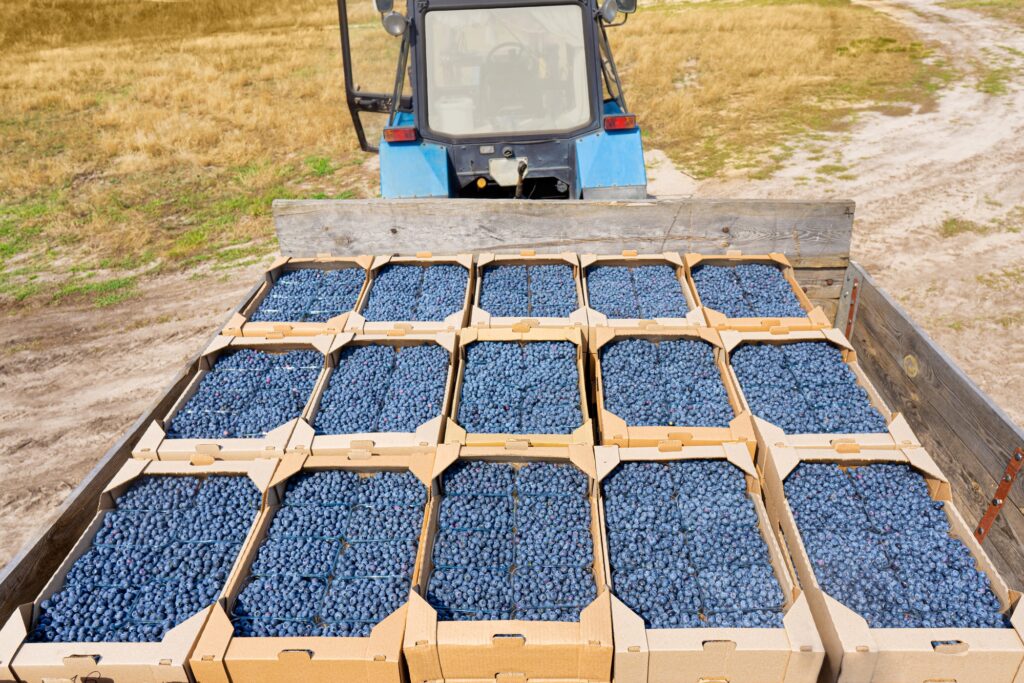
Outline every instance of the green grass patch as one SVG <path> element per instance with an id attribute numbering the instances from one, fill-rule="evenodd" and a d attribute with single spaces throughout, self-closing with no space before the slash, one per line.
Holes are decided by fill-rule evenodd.
<path id="1" fill-rule="evenodd" d="M 77 280 L 65 283 L 53 294 L 53 302 L 60 303 L 70 300 L 89 299 L 98 307 L 105 307 L 119 303 L 137 295 L 137 277 L 124 277 L 94 282 Z"/>
<path id="2" fill-rule="evenodd" d="M 944 238 L 950 238 L 967 233 L 984 234 L 990 231 L 990 227 L 967 219 L 950 217 L 944 220 L 940 227 L 939 232 L 940 236 Z"/>
<path id="3" fill-rule="evenodd" d="M 312 156 L 305 159 L 305 163 L 307 167 L 314 176 L 323 177 L 334 174 L 337 168 L 328 157 L 318 156 Z"/>
<path id="4" fill-rule="evenodd" d="M 979 91 L 992 96 L 1005 95 L 1008 91 L 1008 86 L 1013 74 L 1013 69 L 1006 67 L 987 69 L 982 75 L 976 86 Z"/>

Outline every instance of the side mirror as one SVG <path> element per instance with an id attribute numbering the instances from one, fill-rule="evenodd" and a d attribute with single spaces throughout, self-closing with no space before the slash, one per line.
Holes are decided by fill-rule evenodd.
<path id="1" fill-rule="evenodd" d="M 618 11 L 627 14 L 635 13 L 637 9 L 637 0 L 616 0 Z"/>
<path id="2" fill-rule="evenodd" d="M 604 0 L 599 11 L 600 16 L 607 23 L 611 23 L 613 22 L 618 11 L 618 0 Z"/>
<path id="3" fill-rule="evenodd" d="M 392 11 L 394 7 L 394 0 L 372 0 L 376 11 L 380 14 L 384 14 L 388 13 Z"/>
<path id="4" fill-rule="evenodd" d="M 382 16 L 382 24 L 386 32 L 391 35 L 397 37 L 402 36 L 405 32 L 407 25 L 407 20 L 405 16 L 395 11 L 390 11 Z"/>

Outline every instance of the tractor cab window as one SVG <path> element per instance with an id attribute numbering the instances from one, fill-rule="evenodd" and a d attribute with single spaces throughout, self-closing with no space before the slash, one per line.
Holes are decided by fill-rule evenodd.
<path id="1" fill-rule="evenodd" d="M 425 15 L 425 39 L 427 82 L 426 95 L 428 126 L 438 133 L 457 137 L 496 134 L 544 133 L 574 130 L 592 119 L 581 6 L 574 4 L 544 6 L 432 11 Z"/>

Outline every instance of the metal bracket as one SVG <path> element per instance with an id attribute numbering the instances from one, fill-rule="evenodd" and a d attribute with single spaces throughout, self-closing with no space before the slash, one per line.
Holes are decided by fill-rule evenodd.
<path id="1" fill-rule="evenodd" d="M 974 531 L 975 538 L 980 542 L 984 541 L 998 515 L 1006 501 L 1013 483 L 1017 477 L 1024 463 L 1024 449 L 1017 448 L 1011 458 L 1000 481 L 995 494 L 981 520 Z"/>

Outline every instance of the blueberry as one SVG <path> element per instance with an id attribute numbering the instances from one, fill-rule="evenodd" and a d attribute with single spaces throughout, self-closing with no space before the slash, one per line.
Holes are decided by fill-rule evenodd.
<path id="1" fill-rule="evenodd" d="M 493 265 L 483 270 L 479 303 L 482 309 L 497 317 L 569 317 L 579 306 L 572 267 L 567 265 Z"/>
<path id="2" fill-rule="evenodd" d="M 627 266 L 593 266 L 587 272 L 588 300 L 591 307 L 610 318 L 682 318 L 687 315 L 689 308 L 675 269 L 669 265 Z"/>
<path id="3" fill-rule="evenodd" d="M 733 351 L 730 361 L 753 413 L 791 434 L 816 433 L 885 433 L 887 425 L 882 415 L 871 404 L 866 391 L 856 383 L 856 377 L 843 360 L 841 351 L 827 342 L 795 342 L 781 345 L 746 344 Z"/>
<path id="4" fill-rule="evenodd" d="M 1007 626 L 1000 602 L 966 546 L 950 534 L 950 527 L 941 502 L 931 500 L 925 480 L 907 465 L 884 463 L 843 469 L 832 463 L 801 463 L 785 481 L 785 493 L 819 585 L 826 592 L 862 616 L 874 628 L 999 628 Z"/>
<path id="5" fill-rule="evenodd" d="M 612 342 L 601 350 L 601 372 L 605 408 L 634 426 L 727 427 L 734 416 L 714 355 L 713 347 L 704 341 L 684 339 L 656 342 L 627 338 Z"/>
<path id="6" fill-rule="evenodd" d="M 769 264 L 742 264 L 734 266 L 716 266 L 703 264 L 693 268 L 692 277 L 702 304 L 731 318 L 752 317 L 780 318 L 785 317 L 806 317 L 805 312 L 780 268 Z"/>
<path id="7" fill-rule="evenodd" d="M 310 322 L 321 323 L 353 309 L 366 278 L 364 270 L 360 268 L 330 269 L 300 269 L 282 272 L 250 319 L 259 322 Z"/>
<path id="8" fill-rule="evenodd" d="M 457 421 L 469 432 L 496 433 L 569 433 L 583 424 L 576 345 L 569 342 L 476 342 L 466 347 L 466 362 Z"/>
<path id="9" fill-rule="evenodd" d="M 604 509 L 614 594 L 643 619 L 648 628 L 702 628 L 706 627 L 781 628 L 781 612 L 784 601 L 742 472 L 726 461 L 686 460 L 663 463 L 629 462 L 622 464 L 603 480 Z"/>
<path id="10" fill-rule="evenodd" d="M 460 265 L 444 264 L 425 266 L 402 264 L 389 264 L 379 269 L 373 281 L 363 314 L 367 321 L 441 321 L 463 308 L 468 280 L 468 270 Z"/>
<path id="11" fill-rule="evenodd" d="M 248 349 L 225 351 L 218 357 L 211 370 L 202 377 L 196 392 L 169 422 L 166 429 L 168 438 L 196 439 L 241 438 L 262 438 L 270 431 L 300 416 L 311 396 L 314 386 L 323 366 L 323 357 L 318 351 L 304 350 L 272 353 Z"/>

